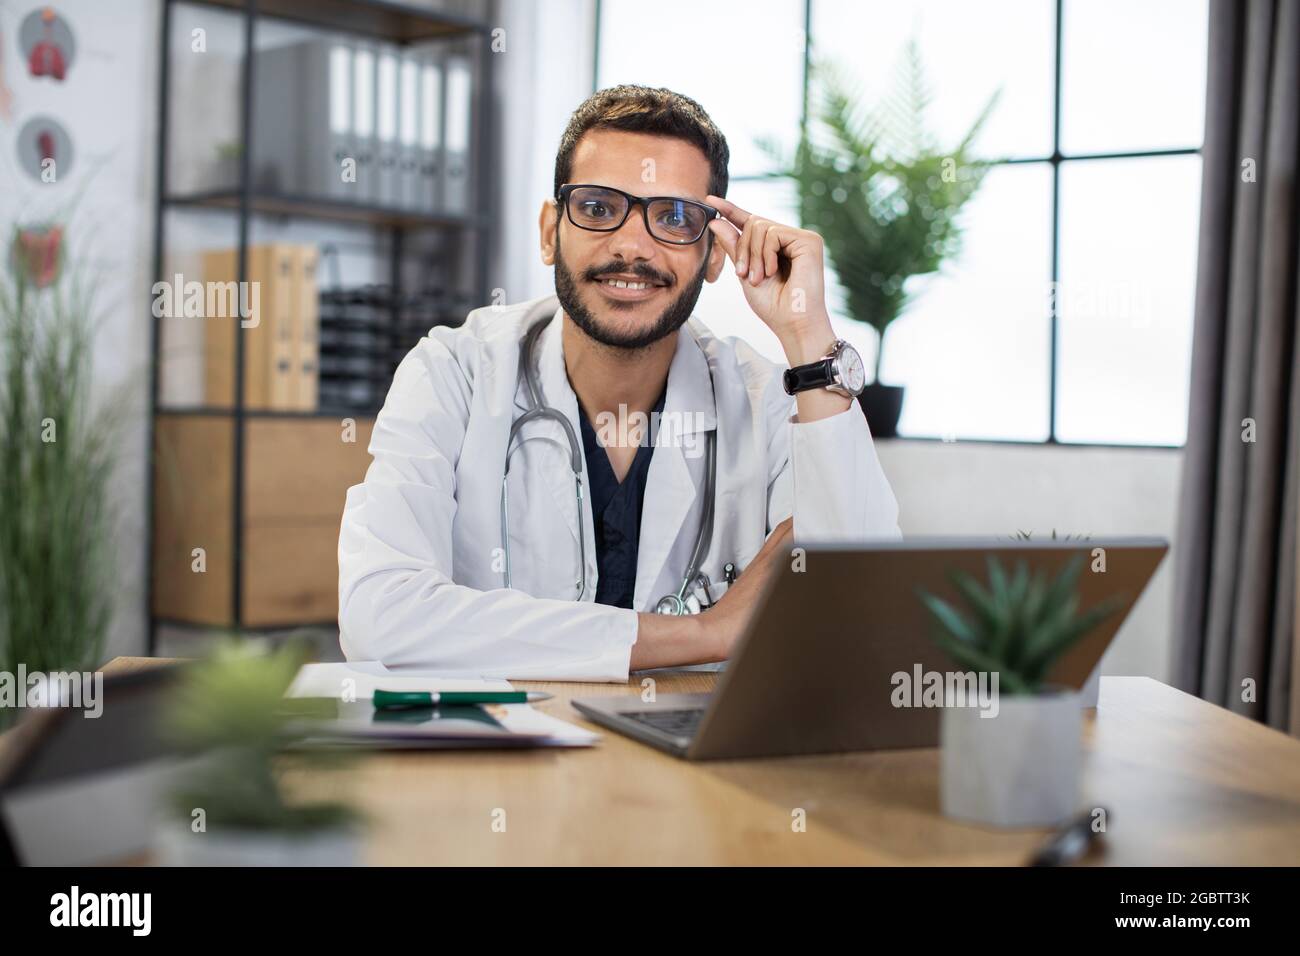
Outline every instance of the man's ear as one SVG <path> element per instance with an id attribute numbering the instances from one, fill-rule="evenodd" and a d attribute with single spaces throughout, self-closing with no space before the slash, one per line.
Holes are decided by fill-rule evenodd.
<path id="1" fill-rule="evenodd" d="M 556 200 L 552 199 L 547 199 L 542 206 L 539 217 L 539 237 L 542 262 L 548 266 L 554 265 L 555 261 L 556 235 L 558 208 Z"/>
<path id="2" fill-rule="evenodd" d="M 714 233 L 712 229 L 707 230 L 709 246 L 709 250 L 706 254 L 708 260 L 705 278 L 710 283 L 716 282 L 726 261 L 726 252 Z"/>

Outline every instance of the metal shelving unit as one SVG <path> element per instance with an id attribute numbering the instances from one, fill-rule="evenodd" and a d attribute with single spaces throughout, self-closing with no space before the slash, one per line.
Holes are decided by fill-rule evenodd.
<path id="1" fill-rule="evenodd" d="M 153 273 L 161 280 L 166 247 L 165 227 L 168 210 L 190 209 L 237 216 L 239 281 L 248 279 L 249 222 L 254 215 L 270 215 L 326 222 L 366 224 L 391 230 L 391 287 L 399 294 L 407 232 L 431 229 L 474 236 L 473 288 L 468 291 L 480 301 L 488 301 L 489 232 L 494 202 L 483 159 L 492 155 L 492 56 L 487 53 L 491 30 L 487 23 L 457 14 L 390 0 L 163 0 L 161 22 Z M 483 45 L 475 57 L 475 89 L 472 106 L 472 155 L 478 168 L 473 175 L 477 215 L 455 216 L 416 212 L 365 203 L 265 191 L 252 187 L 256 29 L 262 20 L 275 20 L 328 32 L 345 33 L 403 45 L 441 40 L 475 38 Z M 185 194 L 172 193 L 168 181 L 171 37 L 176 6 L 215 8 L 242 16 L 243 54 L 241 64 L 239 122 L 240 171 L 238 187 Z M 148 428 L 147 542 L 149 579 L 145 587 L 149 654 L 154 653 L 158 625 L 181 626 L 188 624 L 156 614 L 154 570 L 156 421 L 163 416 L 229 417 L 233 423 L 233 471 L 231 620 L 238 629 L 245 621 L 242 579 L 246 420 L 334 418 L 348 409 L 280 412 L 245 408 L 245 337 L 236 335 L 233 408 L 161 406 L 161 318 L 151 317 L 151 411 Z M 373 415 L 373 409 L 356 409 L 356 416 Z M 299 626 L 319 625 L 320 621 L 302 621 Z"/>

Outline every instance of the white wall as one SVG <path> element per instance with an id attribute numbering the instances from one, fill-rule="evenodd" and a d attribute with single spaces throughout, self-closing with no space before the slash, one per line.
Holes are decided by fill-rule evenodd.
<path id="1" fill-rule="evenodd" d="M 506 302 L 522 301 L 554 291 L 553 271 L 541 263 L 537 222 L 542 203 L 552 195 L 554 163 L 560 137 L 572 111 L 592 92 L 594 0 L 548 0 L 543 4 L 528 0 L 500 0 L 496 19 L 505 30 L 506 50 L 496 55 L 498 96 L 497 111 L 501 124 L 498 172 L 503 185 L 498 207 L 501 218 L 497 256 L 490 274 L 492 286 L 504 290 Z"/>
<path id="2" fill-rule="evenodd" d="M 878 443 L 880 458 L 900 505 L 900 523 L 905 535 L 1014 535 L 1021 529 L 1040 539 L 1052 533 L 1099 536 L 1154 535 L 1173 541 L 1182 450 L 886 440 Z M 1104 674 L 1146 675 L 1165 681 L 1169 675 L 1170 623 L 1172 607 L 1173 551 L 1165 558 L 1102 662 Z"/>
<path id="3" fill-rule="evenodd" d="M 120 464 L 114 488 L 118 535 L 116 612 L 109 631 L 107 655 L 143 652 L 145 629 L 143 586 L 145 579 L 145 443 L 149 372 L 149 292 L 151 277 L 159 12 L 159 0 L 60 0 L 55 9 L 71 24 L 76 40 L 75 59 L 63 82 L 31 77 L 21 63 L 16 40 L 20 19 L 38 4 L 5 3 L 0 10 L 5 45 L 6 79 L 15 94 L 11 122 L 0 121 L 0 227 L 4 227 L 4 253 L 7 258 L 10 224 L 67 218 L 70 252 L 100 276 L 96 304 L 101 320 L 96 346 L 94 376 L 100 403 L 112 401 L 125 414 L 118 450 Z M 71 135 L 74 164 L 52 184 L 38 183 L 18 168 L 15 148 L 18 131 L 27 119 L 40 113 L 56 118 Z"/>

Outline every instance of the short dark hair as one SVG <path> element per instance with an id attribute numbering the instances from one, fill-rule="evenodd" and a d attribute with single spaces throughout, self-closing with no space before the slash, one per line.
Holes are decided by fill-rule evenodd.
<path id="1" fill-rule="evenodd" d="M 667 89 L 632 85 L 621 85 L 598 91 L 586 99 L 573 113 L 562 136 L 556 159 L 553 197 L 569 179 L 576 145 L 586 132 L 593 129 L 609 129 L 674 137 L 694 144 L 703 152 L 710 166 L 709 194 L 725 198 L 728 185 L 729 149 L 725 138 L 706 112 L 695 100 Z"/>

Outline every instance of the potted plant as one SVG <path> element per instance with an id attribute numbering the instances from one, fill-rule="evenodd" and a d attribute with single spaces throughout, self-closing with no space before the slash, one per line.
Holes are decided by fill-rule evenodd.
<path id="1" fill-rule="evenodd" d="M 1099 660 L 1078 694 L 1079 703 L 1082 708 L 1097 708 L 1099 700 L 1099 692 L 1102 662 Z M 1063 535 L 1059 535 L 1054 527 L 1050 533 L 1051 540 L 1069 541 L 1074 540 L 1085 541 L 1090 539 L 1090 535 L 1076 535 L 1068 533 Z M 1032 531 L 1017 530 L 1012 540 L 1032 541 Z"/>
<path id="2" fill-rule="evenodd" d="M 182 751 L 200 758 L 185 762 L 170 797 L 167 817 L 158 834 L 156 852 L 163 865 L 302 866 L 357 864 L 360 856 L 361 830 L 358 813 L 341 801 L 302 802 L 289 798 L 287 780 L 295 773 L 336 763 L 337 757 L 321 751 L 284 752 L 306 736 L 315 703 L 286 700 L 284 695 L 307 655 L 297 644 L 287 643 L 270 652 L 255 642 L 228 639 L 218 644 L 210 658 L 192 665 L 180 681 L 168 711 L 166 734 Z"/>
<path id="3" fill-rule="evenodd" d="M 110 490 L 117 457 L 118 415 L 123 403 L 109 400 L 93 408 L 92 363 L 96 289 L 84 273 L 64 260 L 61 225 L 31 228 L 14 227 L 7 255 L 0 256 L 0 671 L 15 673 L 20 665 L 43 673 L 87 671 L 99 665 L 112 609 L 116 569 L 112 553 L 114 525 Z M 0 707 L 0 731 L 15 720 L 17 711 Z"/>
<path id="4" fill-rule="evenodd" d="M 966 605 L 966 614 L 935 595 L 922 591 L 919 596 L 937 625 L 932 638 L 956 664 L 996 677 L 996 707 L 987 711 L 946 701 L 941 720 L 941 803 L 946 816 L 1004 827 L 1050 826 L 1075 814 L 1079 796 L 1081 715 L 1076 693 L 1046 682 L 1057 659 L 1119 606 L 1116 595 L 1080 613 L 1076 586 L 1085 560 L 1078 554 L 1050 581 L 1042 570 L 1031 576 L 1023 560 L 1008 574 L 996 558 L 989 557 L 987 588 L 962 571 L 949 577 Z"/>
<path id="5" fill-rule="evenodd" d="M 780 149 L 769 139 L 759 145 L 782 166 L 775 175 L 792 178 L 796 184 L 802 226 L 820 233 L 843 295 L 843 306 L 849 317 L 871 326 L 879 336 L 873 378 L 859 400 L 876 437 L 895 436 L 903 400 L 903 387 L 880 382 L 886 331 L 905 311 L 916 291 L 912 277 L 934 273 L 960 249 L 961 231 L 958 214 L 978 188 L 992 161 L 976 159 L 972 144 L 998 98 L 995 93 L 961 141 L 952 148 L 942 148 L 926 130 L 925 111 L 930 98 L 917 45 L 913 39 L 905 49 L 894 91 L 872 110 L 860 109 L 859 98 L 839 69 L 829 64 L 818 64 L 811 75 L 820 99 L 810 130 L 804 130 L 792 162 L 782 161 Z"/>

